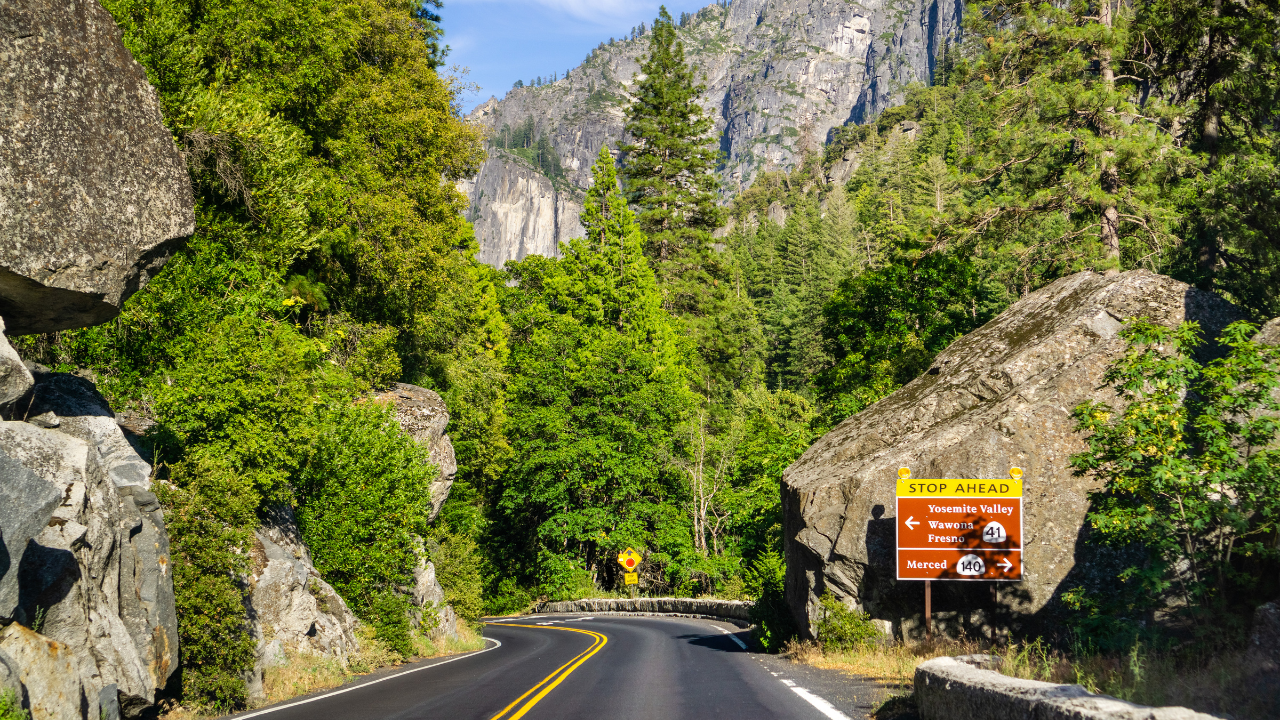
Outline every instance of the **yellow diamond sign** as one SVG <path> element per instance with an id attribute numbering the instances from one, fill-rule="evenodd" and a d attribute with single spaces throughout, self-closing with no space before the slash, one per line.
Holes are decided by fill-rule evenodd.
<path id="1" fill-rule="evenodd" d="M 622 567 L 629 573 L 635 570 L 638 566 L 642 559 L 641 555 L 629 547 L 618 554 L 617 560 Z"/>

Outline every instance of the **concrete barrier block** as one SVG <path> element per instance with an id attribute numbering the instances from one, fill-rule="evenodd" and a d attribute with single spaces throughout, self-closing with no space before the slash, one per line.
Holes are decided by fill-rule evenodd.
<path id="1" fill-rule="evenodd" d="M 1216 720 L 1214 716 L 1179 707 L 1156 708 L 1139 705 L 1107 696 L 1091 694 L 1079 685 L 1066 685 L 1009 677 L 954 658 L 937 658 L 921 664 L 916 670 L 914 681 L 915 696 L 922 720 Z"/>

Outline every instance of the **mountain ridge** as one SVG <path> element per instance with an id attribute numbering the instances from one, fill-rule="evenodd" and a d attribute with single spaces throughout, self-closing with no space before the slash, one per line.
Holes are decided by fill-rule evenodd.
<path id="1" fill-rule="evenodd" d="M 746 189 L 759 172 L 793 167 L 803 148 L 824 145 L 834 128 L 863 121 L 900 102 L 908 85 L 929 82 L 946 45 L 958 35 L 964 4 L 958 0 L 892 0 L 857 3 L 846 0 L 741 0 L 702 8 L 678 31 L 688 59 L 705 77 L 706 89 L 699 100 L 714 122 L 714 133 L 724 157 L 719 176 L 726 195 Z M 561 176 L 551 177 L 508 153 L 492 150 L 477 176 L 459 184 L 468 197 L 481 260 L 496 267 L 531 254 L 555 256 L 559 243 L 582 235 L 580 196 L 590 183 L 590 165 L 604 143 L 613 146 L 624 137 L 625 112 L 641 56 L 648 48 L 647 35 L 599 45 L 584 62 L 553 83 L 512 89 L 500 100 L 494 97 L 476 107 L 466 119 L 483 126 L 492 138 L 532 121 L 534 137 L 546 136 L 560 157 Z"/>

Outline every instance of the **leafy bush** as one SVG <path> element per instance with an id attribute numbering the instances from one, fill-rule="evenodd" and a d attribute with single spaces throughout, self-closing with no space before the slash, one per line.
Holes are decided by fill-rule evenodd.
<path id="1" fill-rule="evenodd" d="M 0 690 L 0 720 L 30 720 L 30 716 L 29 712 L 22 708 L 20 701 L 16 694 L 11 690 Z"/>
<path id="2" fill-rule="evenodd" d="M 437 579 L 443 589 L 446 603 L 452 606 L 460 619 L 476 623 L 484 612 L 483 581 L 480 570 L 482 560 L 475 540 L 467 536 L 451 532 L 446 529 L 436 534 L 436 541 L 432 545 L 430 555 L 435 567 Z"/>
<path id="3" fill-rule="evenodd" d="M 848 652 L 872 645 L 882 638 L 882 634 L 871 621 L 867 613 L 857 610 L 851 610 L 829 592 L 822 596 L 820 603 L 820 615 L 816 625 L 816 638 L 826 651 Z"/>
<path id="4" fill-rule="evenodd" d="M 439 472 L 429 461 L 428 451 L 402 432 L 386 406 L 368 403 L 329 410 L 319 419 L 305 464 L 298 473 L 298 524 L 318 570 L 361 617 L 375 625 L 381 638 L 405 655 L 412 654 L 408 635 L 407 604 L 392 598 L 397 587 L 411 584 L 418 539 L 426 535 L 431 506 L 430 485 Z"/>
<path id="5" fill-rule="evenodd" d="M 754 633 L 756 640 L 769 652 L 777 652 L 785 642 L 796 635 L 796 625 L 785 597 L 785 562 L 777 552 L 769 551 L 759 557 L 746 573 L 745 579 L 749 589 L 756 599 L 750 611 L 750 619 L 756 626 Z"/>
<path id="6" fill-rule="evenodd" d="M 1280 385 L 1280 348 L 1259 345 L 1251 340 L 1257 329 L 1245 322 L 1232 323 L 1219 337 L 1228 354 L 1201 366 L 1193 352 L 1201 342 L 1198 325 L 1190 321 L 1173 330 L 1138 319 L 1127 324 L 1120 335 L 1130 343 L 1126 354 L 1109 369 L 1104 379 L 1126 405 L 1121 413 L 1105 403 L 1085 402 L 1074 410 L 1078 430 L 1088 432 L 1088 451 L 1072 457 L 1074 467 L 1104 480 L 1104 487 L 1093 494 L 1089 521 L 1097 539 L 1114 547 L 1142 546 L 1148 553 L 1124 569 L 1120 577 L 1148 607 L 1174 598 L 1189 613 L 1216 612 L 1233 598 L 1256 589 L 1259 573 L 1244 571 L 1235 563 L 1239 558 L 1274 559 L 1278 554 L 1273 537 L 1280 524 L 1280 451 L 1274 447 L 1280 428 L 1276 390 Z"/>
<path id="7" fill-rule="evenodd" d="M 360 614 L 375 628 L 376 637 L 397 653 L 404 659 L 414 655 L 414 638 L 409 619 L 410 604 L 407 597 L 392 590 L 382 590 L 365 599 L 362 605 Z"/>

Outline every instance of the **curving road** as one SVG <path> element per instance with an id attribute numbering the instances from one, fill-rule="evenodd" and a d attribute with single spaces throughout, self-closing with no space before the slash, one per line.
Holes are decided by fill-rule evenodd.
<path id="1" fill-rule="evenodd" d="M 362 679 L 340 689 L 240 715 L 241 720 L 257 716 L 265 720 L 631 720 L 673 720 L 722 717 L 738 720 L 793 718 L 800 720 L 843 720 L 849 716 L 812 691 L 787 678 L 759 656 L 745 650 L 745 632 L 720 623 L 694 619 L 614 616 L 578 617 L 560 615 L 527 617 L 493 622 L 485 627 L 486 651 L 428 661 Z"/>

